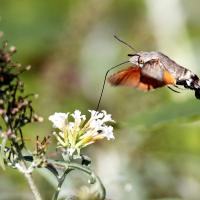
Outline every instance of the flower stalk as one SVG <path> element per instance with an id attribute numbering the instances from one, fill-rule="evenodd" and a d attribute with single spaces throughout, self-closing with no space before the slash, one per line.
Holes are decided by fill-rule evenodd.
<path id="1" fill-rule="evenodd" d="M 35 200 L 42 200 L 41 196 L 34 182 L 30 173 L 24 173 L 24 175 L 27 181 L 32 192 L 34 196 Z"/>
<path id="2" fill-rule="evenodd" d="M 105 188 L 100 179 L 89 167 L 73 162 L 67 164 L 63 162 L 53 161 L 52 162 L 56 165 L 62 166 L 66 169 L 62 176 L 59 180 L 59 182 L 57 188 L 57 189 L 52 200 L 57 200 L 63 183 L 66 177 L 71 171 L 76 170 L 83 172 L 89 175 L 90 177 L 89 181 L 87 181 L 91 184 L 95 184 L 96 188 L 96 196 L 98 199 L 99 200 L 104 200 L 106 196 L 106 192 Z"/>

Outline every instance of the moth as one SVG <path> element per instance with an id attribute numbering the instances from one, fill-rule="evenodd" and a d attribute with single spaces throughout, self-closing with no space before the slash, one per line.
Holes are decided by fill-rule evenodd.
<path id="1" fill-rule="evenodd" d="M 132 65 L 127 68 L 117 72 L 117 73 L 113 74 L 107 79 L 110 84 L 114 86 L 125 86 L 137 88 L 144 91 L 148 91 L 162 87 L 166 86 L 173 91 L 178 92 L 170 87 L 173 86 L 179 88 L 178 86 L 182 86 L 185 88 L 190 89 L 195 91 L 195 95 L 197 99 L 200 99 L 200 81 L 198 76 L 190 70 L 186 68 L 181 66 L 164 54 L 160 52 L 153 51 L 149 52 L 142 51 L 132 54 L 128 54 L 130 57 L 129 61 Z"/>
<path id="2" fill-rule="evenodd" d="M 180 89 L 179 85 L 185 87 L 183 88 L 194 90 L 196 99 L 200 99 L 200 81 L 198 76 L 190 70 L 177 64 L 176 62 L 164 54 L 160 52 L 154 51 L 149 52 L 141 51 L 133 54 L 127 54 L 130 58 L 129 60 L 121 63 L 107 70 L 104 80 L 103 85 L 100 96 L 97 106 L 96 110 L 98 110 L 101 100 L 103 93 L 106 80 L 113 86 L 126 86 L 139 89 L 143 91 L 148 91 L 162 87 L 167 86 L 171 90 L 178 93 L 180 92 L 172 88 L 173 87 Z M 107 78 L 108 73 L 115 68 L 128 63 L 131 63 L 131 66 L 128 67 L 113 74 Z M 115 38 L 136 52 L 136 50 L 129 44 L 125 42 L 116 36 L 114 35 Z"/>

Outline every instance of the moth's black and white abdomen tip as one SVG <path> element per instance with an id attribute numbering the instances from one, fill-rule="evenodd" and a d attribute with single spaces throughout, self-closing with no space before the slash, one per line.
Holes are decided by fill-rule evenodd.
<path id="1" fill-rule="evenodd" d="M 195 90 L 195 97 L 198 99 L 200 99 L 200 88 L 199 88 Z"/>

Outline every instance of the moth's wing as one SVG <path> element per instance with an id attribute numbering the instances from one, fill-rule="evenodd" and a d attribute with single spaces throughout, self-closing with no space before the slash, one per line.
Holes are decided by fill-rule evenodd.
<path id="1" fill-rule="evenodd" d="M 160 81 L 164 80 L 163 79 L 163 75 L 164 71 L 162 64 L 157 60 L 151 60 L 143 64 L 143 67 L 141 69 L 141 75 L 145 77 L 154 79 Z"/>
<path id="2" fill-rule="evenodd" d="M 163 67 L 161 63 L 156 60 L 151 59 L 153 60 L 150 61 L 145 63 L 143 67 L 142 68 L 136 65 L 120 71 L 112 75 L 108 78 L 108 81 L 111 85 L 116 86 L 123 86 L 134 87 L 144 91 L 146 91 L 167 85 L 175 84 L 175 80 L 173 76 Z"/>
<path id="3" fill-rule="evenodd" d="M 137 88 L 144 91 L 149 91 L 147 90 L 153 89 L 151 85 L 144 83 L 141 82 L 141 72 L 142 68 L 136 65 L 133 66 L 128 68 L 120 71 L 112 75 L 108 78 L 108 81 L 111 85 L 116 86 L 125 86 Z"/>
<path id="4" fill-rule="evenodd" d="M 120 71 L 112 75 L 108 78 L 108 81 L 111 85 L 116 86 L 120 86 L 118 85 L 132 87 L 137 87 L 140 81 L 141 69 L 139 66 L 135 65 L 133 66 L 128 68 Z"/>
<path id="5" fill-rule="evenodd" d="M 141 70 L 141 82 L 148 84 L 149 84 L 154 88 L 163 87 L 161 86 L 170 85 L 175 85 L 176 83 L 176 81 L 172 74 L 167 70 L 159 60 L 155 60 L 153 59 L 145 63 Z"/>

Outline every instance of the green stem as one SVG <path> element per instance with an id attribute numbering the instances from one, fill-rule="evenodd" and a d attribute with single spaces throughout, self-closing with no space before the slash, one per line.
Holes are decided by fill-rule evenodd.
<path id="1" fill-rule="evenodd" d="M 58 198 L 59 193 L 61 189 L 63 183 L 65 179 L 65 178 L 70 171 L 73 171 L 70 169 L 66 169 L 61 178 L 58 179 L 58 184 L 57 189 L 52 199 L 53 200 L 57 200 Z"/>
<path id="2" fill-rule="evenodd" d="M 98 188 L 98 196 L 100 200 L 104 200 L 106 195 L 106 191 L 105 188 L 100 179 L 92 170 L 87 167 L 81 165 L 76 163 L 70 163 L 68 166 L 68 167 L 73 169 L 77 169 L 86 173 L 91 176 L 92 180 L 93 178 Z"/>
<path id="3" fill-rule="evenodd" d="M 94 181 L 90 183 L 92 184 L 96 183 L 97 188 L 98 192 L 98 196 L 100 200 L 104 200 L 106 195 L 106 191 L 105 188 L 102 183 L 99 177 L 89 168 L 77 163 L 67 163 L 67 164 L 63 162 L 57 161 L 51 161 L 55 164 L 59 166 L 63 166 L 67 169 L 66 170 L 60 179 L 56 192 L 54 196 L 53 200 L 57 200 L 58 195 L 60 191 L 60 189 L 65 179 L 67 174 L 73 170 L 77 169 L 91 176 L 91 177 Z"/>

